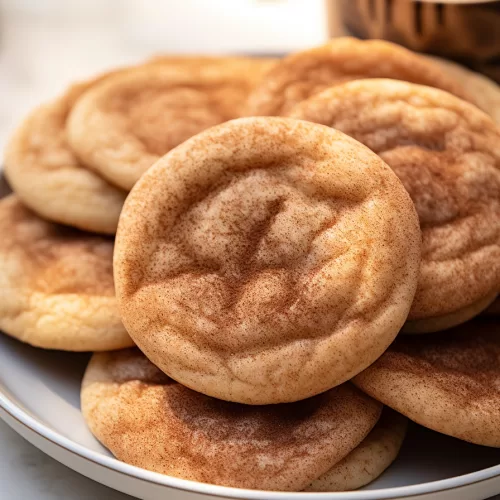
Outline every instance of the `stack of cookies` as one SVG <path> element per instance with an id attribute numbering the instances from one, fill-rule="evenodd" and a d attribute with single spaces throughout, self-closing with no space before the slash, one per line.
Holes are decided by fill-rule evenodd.
<path id="1" fill-rule="evenodd" d="M 0 328 L 7 334 L 41 348 L 94 352 L 82 382 L 82 412 L 91 431 L 118 459 L 143 468 L 181 478 L 233 487 L 288 491 L 335 491 L 356 489 L 374 480 L 395 460 L 405 436 L 408 419 L 445 434 L 480 445 L 500 447 L 500 337 L 498 293 L 500 289 L 500 127 L 500 92 L 494 83 L 463 68 L 422 56 L 387 42 L 342 38 L 278 61 L 225 57 L 157 57 L 138 66 L 119 69 L 70 88 L 63 96 L 33 112 L 12 137 L 5 156 L 5 174 L 15 193 L 0 202 L 0 291 Z"/>

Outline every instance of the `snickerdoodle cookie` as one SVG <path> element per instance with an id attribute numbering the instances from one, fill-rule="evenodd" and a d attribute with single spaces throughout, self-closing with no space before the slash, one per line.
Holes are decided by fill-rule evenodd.
<path id="1" fill-rule="evenodd" d="M 404 330 L 411 332 L 429 332 L 441 330 L 466 321 L 486 309 L 496 296 L 500 285 L 500 129 L 488 116 L 474 106 L 440 90 L 395 80 L 368 79 L 355 81 L 332 87 L 301 103 L 289 114 L 293 117 L 330 126 L 340 130 L 360 141 L 380 156 L 396 173 L 410 194 L 419 215 L 423 238 L 422 259 L 418 289 Z"/>
<path id="2" fill-rule="evenodd" d="M 439 432 L 477 444 L 500 447 L 500 338 L 498 321 L 483 318 L 459 326 L 452 330 L 431 336 L 400 336 L 374 364 L 353 380 L 363 391 L 418 423 Z"/>
<path id="3" fill-rule="evenodd" d="M 91 235 L 43 220 L 23 205 L 14 194 L 0 201 L 0 310 L 0 330 L 22 341 L 38 347 L 74 351 L 94 351 L 123 348 L 133 345 L 120 320 L 114 292 L 112 269 L 113 242 L 106 238 Z"/>
<path id="4" fill-rule="evenodd" d="M 251 406 L 217 400 L 186 388 L 162 373 L 136 348 L 121 351 L 95 354 L 91 360 L 83 380 L 81 398 L 83 416 L 93 434 L 119 459 L 133 465 L 172 476 L 208 483 L 236 487 L 269 490 L 299 491 L 345 456 L 365 438 L 379 418 L 382 405 L 365 395 L 352 385 L 347 383 L 308 400 L 288 404 L 268 406 Z"/>
<path id="5" fill-rule="evenodd" d="M 167 58 L 153 60 L 154 64 L 149 64 L 123 71 L 93 87 L 77 103 L 70 115 L 67 131 L 70 144 L 84 164 L 92 168 L 116 185 L 129 190 L 144 172 L 157 160 L 171 149 L 204 129 L 241 115 L 243 104 L 249 92 L 274 62 L 266 59 L 232 58 L 195 58 L 195 62 L 189 60 Z"/>
<path id="6" fill-rule="evenodd" d="M 272 70 L 267 73 L 248 98 L 246 109 L 246 115 L 286 115 L 299 102 L 330 86 L 347 81 L 365 78 L 388 78 L 413 82 L 442 89 L 480 105 L 481 103 L 453 76 L 432 60 L 389 42 L 378 40 L 368 40 L 364 41 L 349 37 L 333 39 L 324 45 L 293 54 L 281 60 Z"/>
<path id="7" fill-rule="evenodd" d="M 354 490 L 372 482 L 382 474 L 396 459 L 403 443 L 406 433 L 408 421 L 406 417 L 385 406 L 380 419 L 367 437 L 352 451 L 346 457 L 336 464 L 327 472 L 312 482 L 304 491 L 322 491 L 320 492 Z"/>
<path id="8" fill-rule="evenodd" d="M 125 192 L 109 183 L 93 171 L 81 165 L 66 142 L 65 126 L 68 115 L 77 99 L 98 80 L 75 85 L 57 99 L 36 109 L 29 116 L 16 131 L 7 146 L 5 154 L 5 174 L 11 186 L 24 204 L 43 217 L 53 221 L 89 231 L 110 234 L 115 234 L 120 212 L 126 196 Z"/>
<path id="9" fill-rule="evenodd" d="M 421 236 L 415 209 L 404 187 L 388 166 L 365 146 L 329 127 L 286 118 L 258 118 L 235 119 L 191 138 L 162 158 L 143 176 L 129 195 L 120 219 L 114 258 L 115 279 L 122 318 L 131 335 L 150 360 L 181 384 L 214 397 L 253 405 L 296 401 L 323 392 L 351 378 L 378 358 L 393 340 L 406 318 L 415 292 L 419 269 Z"/>

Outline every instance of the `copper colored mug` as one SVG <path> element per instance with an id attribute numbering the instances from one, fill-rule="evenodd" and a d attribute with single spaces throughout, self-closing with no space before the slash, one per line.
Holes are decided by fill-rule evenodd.
<path id="1" fill-rule="evenodd" d="M 455 60 L 500 82 L 500 0 L 443 0 L 439 1 L 429 0 L 424 1 L 404 0 L 326 0 L 330 18 L 338 15 L 347 31 L 360 38 L 379 38 L 395 42 L 417 51 L 433 54 Z"/>

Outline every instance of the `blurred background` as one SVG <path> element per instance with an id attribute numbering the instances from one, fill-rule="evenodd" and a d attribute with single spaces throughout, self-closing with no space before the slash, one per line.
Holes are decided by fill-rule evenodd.
<path id="1" fill-rule="evenodd" d="M 489 0 L 173 0 L 0 0 L 0 91 L 3 98 L 0 113 L 0 152 L 9 132 L 32 107 L 59 93 L 70 83 L 114 66 L 136 62 L 157 53 L 201 53 L 279 55 L 320 44 L 330 37 L 349 33 L 365 38 L 385 38 L 418 50 L 456 59 L 500 81 L 500 1 Z"/>
<path id="2" fill-rule="evenodd" d="M 195 53 L 281 54 L 323 42 L 327 37 L 327 26 L 324 0 L 86 0 L 0 0 L 0 92 L 3 97 L 0 112 L 0 149 L 4 146 L 7 134 L 31 108 L 46 99 L 56 95 L 69 83 L 114 66 L 138 61 L 153 54 L 170 52 Z"/>

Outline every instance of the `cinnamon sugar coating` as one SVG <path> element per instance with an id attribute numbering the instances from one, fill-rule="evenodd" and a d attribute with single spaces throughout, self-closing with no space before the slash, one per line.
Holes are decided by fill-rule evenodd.
<path id="1" fill-rule="evenodd" d="M 293 117 L 330 126 L 340 130 L 360 141 L 380 156 L 398 175 L 414 202 L 419 217 L 423 240 L 421 268 L 418 288 L 409 316 L 409 325 L 413 331 L 430 331 L 443 329 L 465 321 L 478 314 L 490 304 L 500 287 L 500 129 L 488 116 L 470 104 L 440 90 L 393 80 L 366 79 L 335 86 L 301 103 L 289 114 Z"/>
<path id="2" fill-rule="evenodd" d="M 415 290 L 420 254 L 420 234 L 417 217 L 409 196 L 390 168 L 364 146 L 343 134 L 323 126 L 284 118 L 247 118 L 228 122 L 195 136 L 162 158 L 144 175 L 128 197 L 120 221 L 114 257 L 114 270 L 122 318 L 132 337 L 151 361 L 180 383 L 214 397 L 253 405 L 295 401 L 317 394 L 343 382 L 373 362 L 389 345 L 406 319 Z"/>
<path id="3" fill-rule="evenodd" d="M 354 379 L 355 384 L 368 394 L 420 424 L 440 432 L 477 444 L 500 447 L 500 341 L 498 320 L 476 319 L 453 329 L 433 336 L 400 336 L 376 362 Z"/>
<path id="4" fill-rule="evenodd" d="M 22 341 L 38 347 L 74 351 L 96 351 L 126 347 L 133 345 L 119 317 L 114 291 L 112 267 L 113 241 L 109 239 L 88 234 L 43 220 L 24 206 L 14 194 L 0 201 L 0 315 L 0 330 Z"/>
<path id="5" fill-rule="evenodd" d="M 349 37 L 342 37 L 333 39 L 321 46 L 295 53 L 283 59 L 271 70 L 267 73 L 248 98 L 246 109 L 246 116 L 280 116 L 287 115 L 295 105 L 330 86 L 348 81 L 369 78 L 391 78 L 439 88 L 468 100 L 479 106 L 483 104 L 482 98 L 478 98 L 452 74 L 443 69 L 437 62 L 392 43 L 380 40 L 361 40 Z"/>
<path id="6" fill-rule="evenodd" d="M 249 92 L 267 70 L 274 64 L 273 60 L 242 58 L 182 58 L 160 57 L 145 65 L 122 71 L 90 89 L 77 103 L 70 116 L 67 129 L 69 142 L 79 158 L 84 164 L 123 189 L 130 190 L 142 174 L 157 160 L 171 149 L 190 137 L 212 126 L 241 115 L 243 104 Z"/>
<path id="7" fill-rule="evenodd" d="M 90 362 L 83 381 L 81 398 L 83 415 L 92 432 L 118 459 L 146 469 L 181 478 L 227 486 L 268 490 L 299 491 L 346 455 L 361 442 L 378 420 L 382 406 L 350 384 L 345 384 L 313 398 L 296 403 L 268 406 L 251 406 L 217 400 L 191 390 L 170 379 L 148 361 L 138 348 L 94 355 Z"/>

